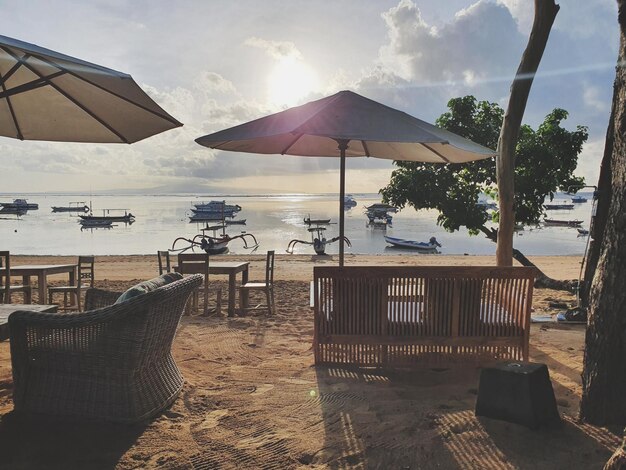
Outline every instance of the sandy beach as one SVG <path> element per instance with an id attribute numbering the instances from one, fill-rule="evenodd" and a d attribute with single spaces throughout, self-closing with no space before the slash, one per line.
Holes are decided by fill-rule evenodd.
<path id="1" fill-rule="evenodd" d="M 507 422 L 475 417 L 474 412 L 480 369 L 476 367 L 436 369 L 393 370 L 324 368 L 314 366 L 311 347 L 313 326 L 308 294 L 314 266 L 337 264 L 336 257 L 289 256 L 277 255 L 276 274 L 277 315 L 260 314 L 234 318 L 183 316 L 174 344 L 174 356 L 186 380 L 182 393 L 169 410 L 151 421 L 130 427 L 95 423 L 63 423 L 41 418 L 26 420 L 13 416 L 10 342 L 0 342 L 0 468 L 62 468 L 283 469 L 299 468 L 488 469 L 600 469 L 621 441 L 621 430 L 590 426 L 578 421 L 585 325 L 539 323 L 532 326 L 530 340 L 531 361 L 547 363 L 563 423 L 559 429 L 532 430 Z M 138 281 L 157 275 L 157 256 L 139 255 L 96 257 L 96 287 L 122 291 Z M 493 265 L 493 256 L 372 256 L 348 255 L 347 265 Z M 548 276 L 560 279 L 578 279 L 581 258 L 576 256 L 531 257 Z M 576 305 L 575 295 L 566 292 L 535 289 L 533 315 L 554 315 L 565 309 L 557 304 Z M 250 261 L 250 279 L 263 279 L 264 254 L 223 258 Z M 13 264 L 75 262 L 76 257 L 14 256 Z M 214 281 L 226 289 L 226 279 L 215 275 Z M 51 278 L 52 285 L 64 279 Z"/>

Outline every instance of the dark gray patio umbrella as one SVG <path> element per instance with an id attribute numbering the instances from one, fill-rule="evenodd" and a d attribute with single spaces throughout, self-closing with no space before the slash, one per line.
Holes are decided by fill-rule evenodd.
<path id="1" fill-rule="evenodd" d="M 201 145 L 216 149 L 250 153 L 329 157 L 340 157 L 340 227 L 339 263 L 343 266 L 344 256 L 343 238 L 344 234 L 345 157 L 373 157 L 385 159 L 440 163 L 462 163 L 496 156 L 494 151 L 400 111 L 381 104 L 350 91 L 342 91 L 337 94 L 211 134 L 195 139 Z"/>
<path id="2" fill-rule="evenodd" d="M 31 44 L 0 35 L 0 135 L 25 140 L 36 140 L 105 143 L 133 143 L 153 135 L 182 125 L 159 106 L 136 84 L 130 75 L 100 66 Z"/>

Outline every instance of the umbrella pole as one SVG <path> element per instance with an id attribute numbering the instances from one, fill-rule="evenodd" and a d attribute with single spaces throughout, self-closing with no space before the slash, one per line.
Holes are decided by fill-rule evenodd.
<path id="1" fill-rule="evenodd" d="M 345 215 L 344 210 L 345 182 L 345 170 L 346 150 L 348 147 L 348 140 L 344 139 L 337 140 L 339 144 L 338 148 L 340 151 L 340 184 L 339 207 L 340 220 L 339 221 L 339 266 L 344 267 L 344 231 Z"/>

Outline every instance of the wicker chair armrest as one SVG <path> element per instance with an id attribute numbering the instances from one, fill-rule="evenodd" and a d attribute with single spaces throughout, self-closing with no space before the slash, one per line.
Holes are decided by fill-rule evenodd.
<path id="1" fill-rule="evenodd" d="M 118 292 L 105 290 L 96 288 L 90 288 L 86 290 L 85 305 L 85 311 L 93 310 L 113 305 L 122 292 Z"/>

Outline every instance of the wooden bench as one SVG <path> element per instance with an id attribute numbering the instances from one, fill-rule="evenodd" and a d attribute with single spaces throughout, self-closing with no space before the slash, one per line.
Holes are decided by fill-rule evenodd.
<path id="1" fill-rule="evenodd" d="M 352 364 L 362 366 L 372 366 L 480 362 L 504 360 L 528 360 L 528 346 L 533 287 L 537 269 L 524 267 L 470 267 L 466 266 L 374 267 L 355 266 L 351 267 L 315 267 L 313 286 L 314 324 L 314 352 L 316 364 Z"/>

